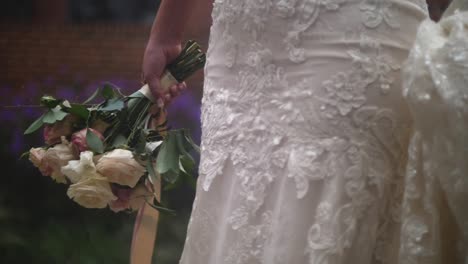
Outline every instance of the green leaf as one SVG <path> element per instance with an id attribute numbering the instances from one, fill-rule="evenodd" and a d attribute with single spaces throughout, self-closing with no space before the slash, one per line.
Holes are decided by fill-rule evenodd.
<path id="1" fill-rule="evenodd" d="M 51 111 L 53 110 L 50 110 L 46 112 L 43 118 L 43 122 L 48 124 L 52 124 L 56 122 L 56 120 L 54 112 Z"/>
<path id="2" fill-rule="evenodd" d="M 180 159 L 181 175 L 184 181 L 188 183 L 191 188 L 195 189 L 196 187 L 196 181 L 194 177 L 195 171 L 195 162 L 193 158 L 189 155 L 182 155 Z"/>
<path id="3" fill-rule="evenodd" d="M 146 168 L 148 172 L 148 176 L 150 177 L 152 182 L 155 183 L 158 179 L 158 177 L 155 170 L 154 171 L 154 166 L 152 165 L 154 160 L 150 155 L 146 165 Z"/>
<path id="4" fill-rule="evenodd" d="M 29 158 L 30 152 L 31 151 L 27 151 L 21 154 L 19 159 L 28 158 Z"/>
<path id="5" fill-rule="evenodd" d="M 107 100 L 109 100 L 113 99 L 117 97 L 117 93 L 115 92 L 113 87 L 110 84 L 106 83 L 103 87 L 101 91 L 101 95 Z"/>
<path id="6" fill-rule="evenodd" d="M 126 144 L 127 143 L 127 139 L 124 135 L 120 134 L 119 134 L 113 139 L 111 147 L 116 148 Z"/>
<path id="7" fill-rule="evenodd" d="M 184 130 L 185 141 L 197 152 L 200 153 L 200 147 L 195 143 L 191 137 L 191 135 L 187 132 L 189 131 Z"/>
<path id="8" fill-rule="evenodd" d="M 55 123 L 55 122 L 63 120 L 67 115 L 67 113 L 61 110 L 60 106 L 56 106 L 55 108 L 51 109 L 44 115 L 43 120 L 44 123 L 51 124 Z"/>
<path id="9" fill-rule="evenodd" d="M 182 181 L 179 176 L 179 178 L 176 182 L 165 185 L 163 189 L 164 191 L 168 191 L 176 189 L 177 187 L 181 186 L 182 182 Z M 179 174 L 183 174 L 182 172 Z"/>
<path id="10" fill-rule="evenodd" d="M 87 130 L 86 137 L 87 147 L 88 145 L 89 149 L 96 153 L 103 153 L 104 151 L 104 146 L 102 140 L 93 132 L 88 128 Z"/>
<path id="11" fill-rule="evenodd" d="M 61 104 L 63 107 L 70 108 L 72 107 L 69 101 L 67 100 L 63 101 Z"/>
<path id="12" fill-rule="evenodd" d="M 71 104 L 71 108 L 67 109 L 68 112 L 77 116 L 83 119 L 87 120 L 89 117 L 90 112 L 89 111 L 85 106 L 78 104 Z"/>
<path id="13" fill-rule="evenodd" d="M 142 109 L 146 108 L 148 105 L 148 107 L 152 104 L 150 100 L 145 97 L 128 97 L 130 98 L 126 98 L 126 101 L 127 107 L 130 113 L 140 113 Z"/>
<path id="14" fill-rule="evenodd" d="M 34 132 L 40 128 L 44 123 L 43 121 L 44 115 L 43 115 L 37 119 L 28 127 L 24 133 L 25 135 L 30 134 Z"/>
<path id="15" fill-rule="evenodd" d="M 185 154 L 180 157 L 180 164 L 181 170 L 182 170 L 189 175 L 190 175 L 194 174 L 195 166 L 195 161 L 190 155 L 186 154 Z"/>
<path id="16" fill-rule="evenodd" d="M 62 101 L 51 96 L 46 95 L 46 96 L 41 97 L 40 101 L 41 105 L 42 105 L 50 109 L 52 109 L 58 106 L 61 102 Z"/>
<path id="17" fill-rule="evenodd" d="M 53 112 L 53 113 L 55 117 L 56 121 L 62 121 L 67 115 L 67 113 L 62 110 L 60 106 L 58 106 L 50 110 Z"/>
<path id="18" fill-rule="evenodd" d="M 177 139 L 175 133 L 168 133 L 168 134 L 165 140 L 162 144 L 157 157 L 156 166 L 157 171 L 164 179 L 170 183 L 174 183 L 177 179 L 180 170 L 179 161 L 179 156 L 180 156 L 177 144 Z"/>
<path id="19" fill-rule="evenodd" d="M 97 110 L 102 111 L 119 111 L 123 109 L 125 105 L 123 100 L 118 98 L 107 100 L 103 107 L 101 107 Z"/>
<path id="20" fill-rule="evenodd" d="M 99 94 L 100 90 L 99 88 L 97 89 L 96 89 L 94 93 L 86 100 L 82 103 L 84 104 L 87 104 L 94 100 Z"/>
<path id="21" fill-rule="evenodd" d="M 146 142 L 146 134 L 144 130 L 142 129 L 140 129 L 139 134 L 137 130 L 136 134 L 137 132 L 138 134 L 134 149 L 137 154 L 140 154 L 145 152 Z"/>
<path id="22" fill-rule="evenodd" d="M 176 134 L 177 136 L 177 141 L 180 155 L 180 161 L 181 169 L 185 171 L 188 174 L 193 174 L 195 165 L 195 160 L 194 160 L 189 152 L 195 149 L 194 145 L 194 144 L 191 140 L 186 134 L 186 130 L 181 130 L 180 132 Z M 195 145 L 197 148 L 198 146 Z"/>
<path id="23" fill-rule="evenodd" d="M 182 156 L 183 155 L 191 155 L 187 152 L 189 151 L 193 149 L 193 148 L 190 143 L 189 144 L 186 138 L 184 130 L 177 130 L 179 131 L 174 131 L 174 132 L 176 136 L 178 149 Z"/>
<path id="24" fill-rule="evenodd" d="M 120 89 L 115 85 L 109 82 L 105 82 L 101 90 L 101 94 L 104 99 L 109 100 L 114 99 L 121 98 L 125 97 L 120 93 Z"/>
<path id="25" fill-rule="evenodd" d="M 194 176 L 192 175 L 194 174 L 191 175 L 184 172 L 185 173 L 181 173 L 182 176 L 185 182 L 187 182 L 190 187 L 194 189 L 196 189 L 196 180 Z"/>

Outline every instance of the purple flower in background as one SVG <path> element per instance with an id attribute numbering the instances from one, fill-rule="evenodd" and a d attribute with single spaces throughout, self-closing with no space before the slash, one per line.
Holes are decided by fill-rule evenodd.
<path id="1" fill-rule="evenodd" d="M 168 109 L 168 117 L 169 125 L 174 128 L 185 128 L 189 129 L 195 142 L 198 144 L 200 141 L 201 134 L 200 125 L 200 103 L 194 97 L 193 93 L 189 91 L 184 93 L 174 100 L 171 104 Z"/>

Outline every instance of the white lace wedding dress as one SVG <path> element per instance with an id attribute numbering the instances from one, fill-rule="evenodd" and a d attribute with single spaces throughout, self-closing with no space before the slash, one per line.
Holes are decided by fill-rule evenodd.
<path id="1" fill-rule="evenodd" d="M 405 169 L 412 121 L 402 93 L 400 69 L 413 43 L 419 23 L 428 16 L 425 0 L 218 0 L 214 2 L 213 19 L 206 69 L 202 113 L 202 150 L 197 192 L 181 264 L 340 264 L 399 263 L 399 252 L 418 253 L 419 226 L 409 225 L 404 230 L 412 240 L 400 242 Z"/>

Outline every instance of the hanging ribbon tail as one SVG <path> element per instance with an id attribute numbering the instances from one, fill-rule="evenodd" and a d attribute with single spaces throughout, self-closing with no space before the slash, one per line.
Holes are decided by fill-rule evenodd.
<path id="1" fill-rule="evenodd" d="M 135 221 L 131 247 L 130 264 L 151 264 L 157 232 L 157 228 L 159 217 L 159 212 L 155 209 L 146 203 L 139 210 Z M 153 183 L 154 190 L 157 198 L 159 201 L 160 197 L 161 187 L 159 178 L 158 176 L 158 180 Z"/>

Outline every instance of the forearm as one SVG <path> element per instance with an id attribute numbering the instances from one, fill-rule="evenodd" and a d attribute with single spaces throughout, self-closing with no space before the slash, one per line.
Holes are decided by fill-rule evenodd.
<path id="1" fill-rule="evenodd" d="M 200 0 L 162 0 L 151 30 L 150 41 L 162 41 L 168 43 L 179 43 L 182 41 L 184 32 L 191 15 L 192 11 Z M 201 2 L 206 2 L 206 0 L 201 0 Z"/>

